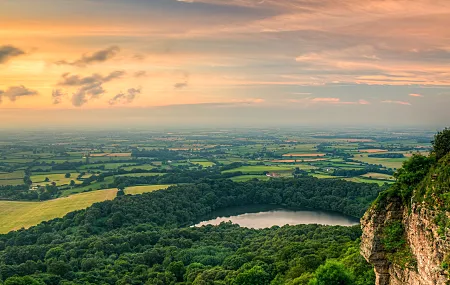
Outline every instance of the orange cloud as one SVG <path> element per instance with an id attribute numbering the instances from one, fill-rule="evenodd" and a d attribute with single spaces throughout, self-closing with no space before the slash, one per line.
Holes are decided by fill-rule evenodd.
<path id="1" fill-rule="evenodd" d="M 384 103 L 395 104 L 404 105 L 412 105 L 411 103 L 403 101 L 397 101 L 389 100 L 385 100 L 381 102 Z"/>
<path id="2" fill-rule="evenodd" d="M 416 97 L 425 97 L 423 95 L 415 93 L 411 93 L 410 95 L 409 93 L 409 96 Z"/>

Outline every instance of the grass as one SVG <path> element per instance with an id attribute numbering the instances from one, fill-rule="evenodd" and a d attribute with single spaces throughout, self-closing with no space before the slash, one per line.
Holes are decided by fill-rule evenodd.
<path id="1" fill-rule="evenodd" d="M 368 157 L 368 156 L 367 152 L 366 154 L 361 154 L 355 155 L 353 159 L 359 161 L 371 164 L 380 164 L 388 168 L 394 168 L 398 169 L 402 167 L 403 162 L 407 160 L 409 158 L 386 158 Z"/>
<path id="2" fill-rule="evenodd" d="M 204 167 L 210 167 L 215 165 L 215 163 L 208 161 L 200 161 L 198 162 L 191 162 L 194 164 L 200 165 Z"/>
<path id="3" fill-rule="evenodd" d="M 140 186 L 126 187 L 125 190 L 125 194 L 136 195 L 150 192 L 167 189 L 169 187 L 173 185 L 146 185 L 144 186 Z"/>
<path id="4" fill-rule="evenodd" d="M 354 177 L 350 178 L 346 178 L 343 180 L 359 183 L 375 183 L 381 186 L 382 185 L 384 185 L 386 183 L 390 184 L 394 182 L 391 182 L 374 179 L 371 179 L 360 177 Z"/>
<path id="5" fill-rule="evenodd" d="M 265 172 L 273 172 L 277 173 L 284 172 L 292 172 L 294 168 L 293 166 L 288 167 L 286 166 L 262 166 L 257 165 L 259 166 L 244 166 L 237 168 L 229 170 L 223 171 L 223 173 L 237 172 L 240 171 L 245 174 L 262 174 Z"/>
<path id="6" fill-rule="evenodd" d="M 20 185 L 24 184 L 24 180 L 22 179 L 7 179 L 5 180 L 0 180 L 0 186 L 13 185 L 13 186 Z"/>
<path id="7" fill-rule="evenodd" d="M 120 177 L 124 176 L 129 177 L 145 177 L 158 176 L 164 174 L 162 173 L 132 173 L 128 174 L 116 175 L 116 177 Z"/>
<path id="8" fill-rule="evenodd" d="M 73 195 L 69 197 L 61 198 L 53 200 L 41 202 L 26 202 L 0 201 L 0 233 L 6 233 L 13 230 L 17 230 L 21 228 L 28 228 L 38 224 L 43 221 L 47 221 L 55 218 L 62 217 L 68 213 L 74 211 L 84 209 L 97 202 L 114 199 L 116 197 L 117 189 L 110 189 L 108 190 L 98 191 Z"/>
<path id="9" fill-rule="evenodd" d="M 96 190 L 103 189 L 107 188 L 107 185 L 113 183 L 114 181 L 114 176 L 110 176 L 105 178 L 103 182 L 96 182 L 91 184 L 91 185 L 80 187 L 74 188 L 67 190 L 62 191 L 61 197 L 65 197 L 75 194 L 80 193 L 91 190 Z"/>
<path id="10" fill-rule="evenodd" d="M 19 179 L 23 179 L 24 175 L 24 171 L 23 170 L 21 171 L 16 171 L 9 173 L 1 173 L 0 176 L 0 180 L 6 180 Z"/>
<path id="11" fill-rule="evenodd" d="M 262 181 L 266 181 L 270 179 L 271 178 L 264 175 L 242 175 L 240 176 L 232 177 L 231 180 L 235 182 L 245 182 L 256 178 L 257 179 Z"/>
<path id="12" fill-rule="evenodd" d="M 327 154 L 321 153 L 286 153 L 288 154 L 283 154 L 283 157 L 322 157 L 326 155 Z"/>
<path id="13" fill-rule="evenodd" d="M 321 179 L 332 179 L 334 178 L 335 179 L 340 177 L 334 176 L 333 176 L 325 174 L 320 174 L 316 173 L 314 174 L 310 174 L 311 176 Z"/>
<path id="14" fill-rule="evenodd" d="M 395 179 L 392 175 L 377 173 L 368 173 L 360 176 L 371 179 L 388 180 L 395 180 Z"/>
<path id="15" fill-rule="evenodd" d="M 125 167 L 121 168 L 126 171 L 132 171 L 133 169 L 150 170 L 154 169 L 155 167 L 152 165 L 146 164 L 144 165 L 138 165 Z"/>
<path id="16" fill-rule="evenodd" d="M 33 184 L 37 185 L 37 184 L 41 185 L 45 185 L 50 184 L 53 182 L 55 182 L 57 186 L 65 185 L 69 185 L 71 180 L 74 180 L 76 184 L 80 184 L 81 182 L 76 179 L 78 177 L 79 173 L 71 173 L 71 176 L 68 178 L 65 177 L 65 174 L 60 173 L 62 174 L 50 174 L 34 175 L 30 177 L 33 183 Z M 45 182 L 45 178 L 49 178 L 50 182 Z"/>

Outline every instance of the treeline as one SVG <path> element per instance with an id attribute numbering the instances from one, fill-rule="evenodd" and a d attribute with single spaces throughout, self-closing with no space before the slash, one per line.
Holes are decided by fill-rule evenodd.
<path id="1" fill-rule="evenodd" d="M 188 227 L 220 208 L 257 204 L 271 204 L 290 207 L 332 210 L 360 217 L 381 189 L 375 184 L 360 184 L 337 180 L 330 180 L 305 177 L 300 179 L 276 180 L 265 182 L 252 181 L 243 183 L 235 183 L 229 180 L 213 180 L 194 185 L 183 185 L 138 196 L 124 196 L 111 201 L 95 204 L 86 210 L 70 213 L 66 217 L 46 222 L 32 228 L 0 236 L 0 279 L 7 280 L 5 284 L 172 284 L 227 284 L 232 285 L 307 284 L 315 281 L 319 283 L 333 275 L 345 284 L 374 284 L 373 270 L 359 254 L 360 227 L 330 227 L 311 225 L 267 229 L 258 231 L 227 224 L 197 228 Z"/>
<path id="2" fill-rule="evenodd" d="M 393 175 L 394 171 L 391 169 L 381 169 L 377 167 L 367 167 L 363 169 L 335 169 L 332 174 L 332 176 L 347 177 L 354 177 L 363 175 L 369 173 L 378 173 L 382 174 Z"/>
<path id="3" fill-rule="evenodd" d="M 146 185 L 169 184 L 194 183 L 197 183 L 205 179 L 224 179 L 231 178 L 237 176 L 243 175 L 243 173 L 241 172 L 221 173 L 217 168 L 208 168 L 206 169 L 198 170 L 192 169 L 194 170 L 185 171 L 177 169 L 172 170 L 161 176 L 121 176 L 115 177 L 114 183 L 114 187 L 125 187 L 139 185 Z"/>
<path id="4" fill-rule="evenodd" d="M 405 157 L 404 154 L 400 153 L 380 153 L 376 154 L 369 154 L 368 157 L 383 158 L 403 158 Z"/>

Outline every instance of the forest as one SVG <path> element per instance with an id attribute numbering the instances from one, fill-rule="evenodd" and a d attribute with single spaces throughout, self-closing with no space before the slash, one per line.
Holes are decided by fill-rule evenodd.
<path id="1" fill-rule="evenodd" d="M 37 226 L 0 236 L 0 278 L 5 285 L 22 284 L 245 284 L 331 284 L 329 279 L 347 280 L 345 284 L 374 284 L 373 270 L 359 254 L 359 226 L 350 227 L 309 225 L 274 227 L 262 230 L 252 230 L 225 223 L 217 227 L 209 226 L 199 228 L 189 227 L 214 210 L 234 206 L 257 204 L 269 204 L 295 208 L 309 208 L 336 211 L 359 218 L 383 188 L 375 184 L 361 184 L 344 181 L 301 177 L 302 178 L 238 183 L 227 180 L 205 180 L 201 183 L 171 187 L 167 190 L 135 196 L 122 196 L 114 200 L 95 204 L 86 210 L 70 213 L 63 218 L 41 223 Z"/>

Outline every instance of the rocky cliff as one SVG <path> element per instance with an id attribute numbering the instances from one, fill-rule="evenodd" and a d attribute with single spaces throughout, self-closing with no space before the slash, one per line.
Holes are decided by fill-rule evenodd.
<path id="1" fill-rule="evenodd" d="M 450 192 L 450 154 L 436 162 L 433 162 L 434 157 L 419 157 L 411 159 L 398 174 L 397 183 L 390 189 L 381 195 L 364 216 L 361 222 L 363 231 L 361 247 L 361 253 L 370 263 L 374 265 L 377 285 L 395 285 L 400 284 L 407 285 L 450 284 L 449 274 L 450 256 Z"/>

